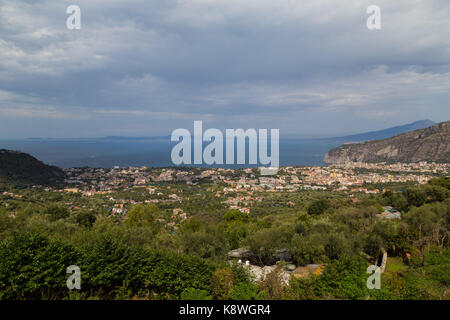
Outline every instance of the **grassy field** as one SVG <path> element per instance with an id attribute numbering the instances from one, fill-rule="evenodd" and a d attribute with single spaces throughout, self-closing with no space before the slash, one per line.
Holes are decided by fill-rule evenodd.
<path id="1" fill-rule="evenodd" d="M 398 257 L 388 257 L 387 262 L 385 273 L 388 274 L 403 272 L 405 272 L 408 268 L 409 267 L 405 264 L 403 262 L 402 258 Z"/>

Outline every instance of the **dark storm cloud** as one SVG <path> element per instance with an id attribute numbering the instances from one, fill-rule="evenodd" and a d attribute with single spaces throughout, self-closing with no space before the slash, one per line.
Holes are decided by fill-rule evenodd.
<path id="1" fill-rule="evenodd" d="M 450 67 L 450 4 L 447 0 L 399 1 L 349 1 L 343 2 L 328 0 L 302 1 L 288 0 L 274 1 L 260 0 L 118 1 L 82 0 L 74 2 L 81 7 L 82 30 L 68 30 L 65 26 L 66 8 L 73 1 L 4 1 L 0 6 L 0 136 L 95 136 L 111 134 L 139 135 L 168 133 L 171 128 L 191 126 L 194 119 L 203 120 L 209 125 L 219 127 L 278 127 L 289 133 L 311 134 L 348 132 L 383 127 L 424 118 L 440 121 L 449 119 Z M 366 27 L 366 7 L 372 4 L 380 5 L 382 15 L 382 31 L 369 31 Z"/>

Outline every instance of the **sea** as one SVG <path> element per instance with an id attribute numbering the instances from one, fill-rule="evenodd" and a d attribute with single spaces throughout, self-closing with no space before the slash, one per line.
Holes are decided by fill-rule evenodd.
<path id="1" fill-rule="evenodd" d="M 78 139 L 34 139 L 12 140 L 0 140 L 0 149 L 15 150 L 28 153 L 47 164 L 64 168 L 77 167 L 110 168 L 117 166 L 122 167 L 138 167 L 142 166 L 153 167 L 167 167 L 174 166 L 171 160 L 171 151 L 176 142 L 171 142 L 169 136 L 159 138 L 150 138 L 128 139 L 120 138 Z M 279 160 L 281 166 L 320 166 L 325 165 L 322 160 L 327 151 L 341 144 L 335 141 L 315 139 L 286 139 L 280 138 L 279 149 Z M 227 166 L 229 167 L 244 167 L 242 166 Z M 209 167 L 205 165 L 201 167 Z"/>

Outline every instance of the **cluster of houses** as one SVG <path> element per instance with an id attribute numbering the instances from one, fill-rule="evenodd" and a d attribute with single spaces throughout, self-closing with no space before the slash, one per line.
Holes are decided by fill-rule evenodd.
<path id="1" fill-rule="evenodd" d="M 378 189 L 370 189 L 362 186 L 369 183 L 412 182 L 424 184 L 436 174 L 447 174 L 450 168 L 449 164 L 422 163 L 413 164 L 357 163 L 350 163 L 341 165 L 301 167 L 281 167 L 276 176 L 260 176 L 256 169 L 194 168 L 149 168 L 145 167 L 109 168 L 75 168 L 65 169 L 67 176 L 67 187 L 63 190 L 52 190 L 79 193 L 85 196 L 90 196 L 106 194 L 114 202 L 114 193 L 130 191 L 135 188 L 140 188 L 147 191 L 150 196 L 142 203 L 175 203 L 183 201 L 183 197 L 176 192 L 163 194 L 159 189 L 159 183 L 184 183 L 188 185 L 195 185 L 204 182 L 220 186 L 215 195 L 224 199 L 222 203 L 230 209 L 235 209 L 248 214 L 253 203 L 260 202 L 264 199 L 260 192 L 293 192 L 299 190 L 326 190 L 331 188 L 335 190 L 347 191 L 352 194 L 357 192 L 368 193 L 380 193 Z M 113 214 L 120 215 L 126 214 L 126 204 L 135 204 L 140 202 L 130 200 L 120 200 L 110 209 Z M 381 216 L 390 219 L 399 218 L 399 214 L 391 208 L 387 208 Z"/>
<path id="2" fill-rule="evenodd" d="M 258 176 L 253 169 L 237 169 L 211 168 L 207 169 L 171 168 L 159 168 L 135 167 L 104 169 L 106 168 L 75 168 L 65 169 L 67 176 L 66 183 L 77 187 L 66 189 L 75 192 L 79 191 L 88 196 L 99 193 L 106 193 L 116 190 L 126 191 L 135 187 L 147 187 L 160 182 L 181 182 L 194 185 L 204 181 L 208 181 L 216 183 L 222 183 L 228 186 L 223 192 L 243 192 L 247 191 L 260 192 L 269 192 L 286 191 L 291 192 L 302 189 L 317 190 L 325 190 L 329 188 L 337 188 L 341 190 L 347 190 L 352 187 L 360 187 L 365 184 L 377 183 L 412 182 L 423 184 L 429 181 L 434 174 L 448 174 L 450 168 L 449 164 L 426 163 L 422 162 L 413 164 L 392 164 L 350 163 L 341 165 L 302 167 L 282 167 L 276 176 Z M 361 192 L 369 193 L 373 191 L 361 189 Z"/>

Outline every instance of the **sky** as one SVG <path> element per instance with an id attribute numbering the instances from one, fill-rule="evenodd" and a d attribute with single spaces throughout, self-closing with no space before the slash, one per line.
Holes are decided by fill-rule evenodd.
<path id="1" fill-rule="evenodd" d="M 73 0 L 69 1 L 39 0 L 32 1 L 0 0 L 0 138 L 11 139 L 34 137 L 69 138 L 116 135 L 129 136 L 169 135 L 175 128 L 187 128 L 192 132 L 194 120 L 202 120 L 205 128 L 278 128 L 281 135 L 312 137 L 332 136 L 376 130 L 424 119 L 440 122 L 450 120 L 450 0 L 316 0 L 312 1 L 290 0 Z M 81 29 L 68 30 L 66 8 L 73 3 L 81 8 Z M 369 30 L 365 24 L 369 16 L 365 11 L 370 4 L 381 8 L 381 30 Z"/>

